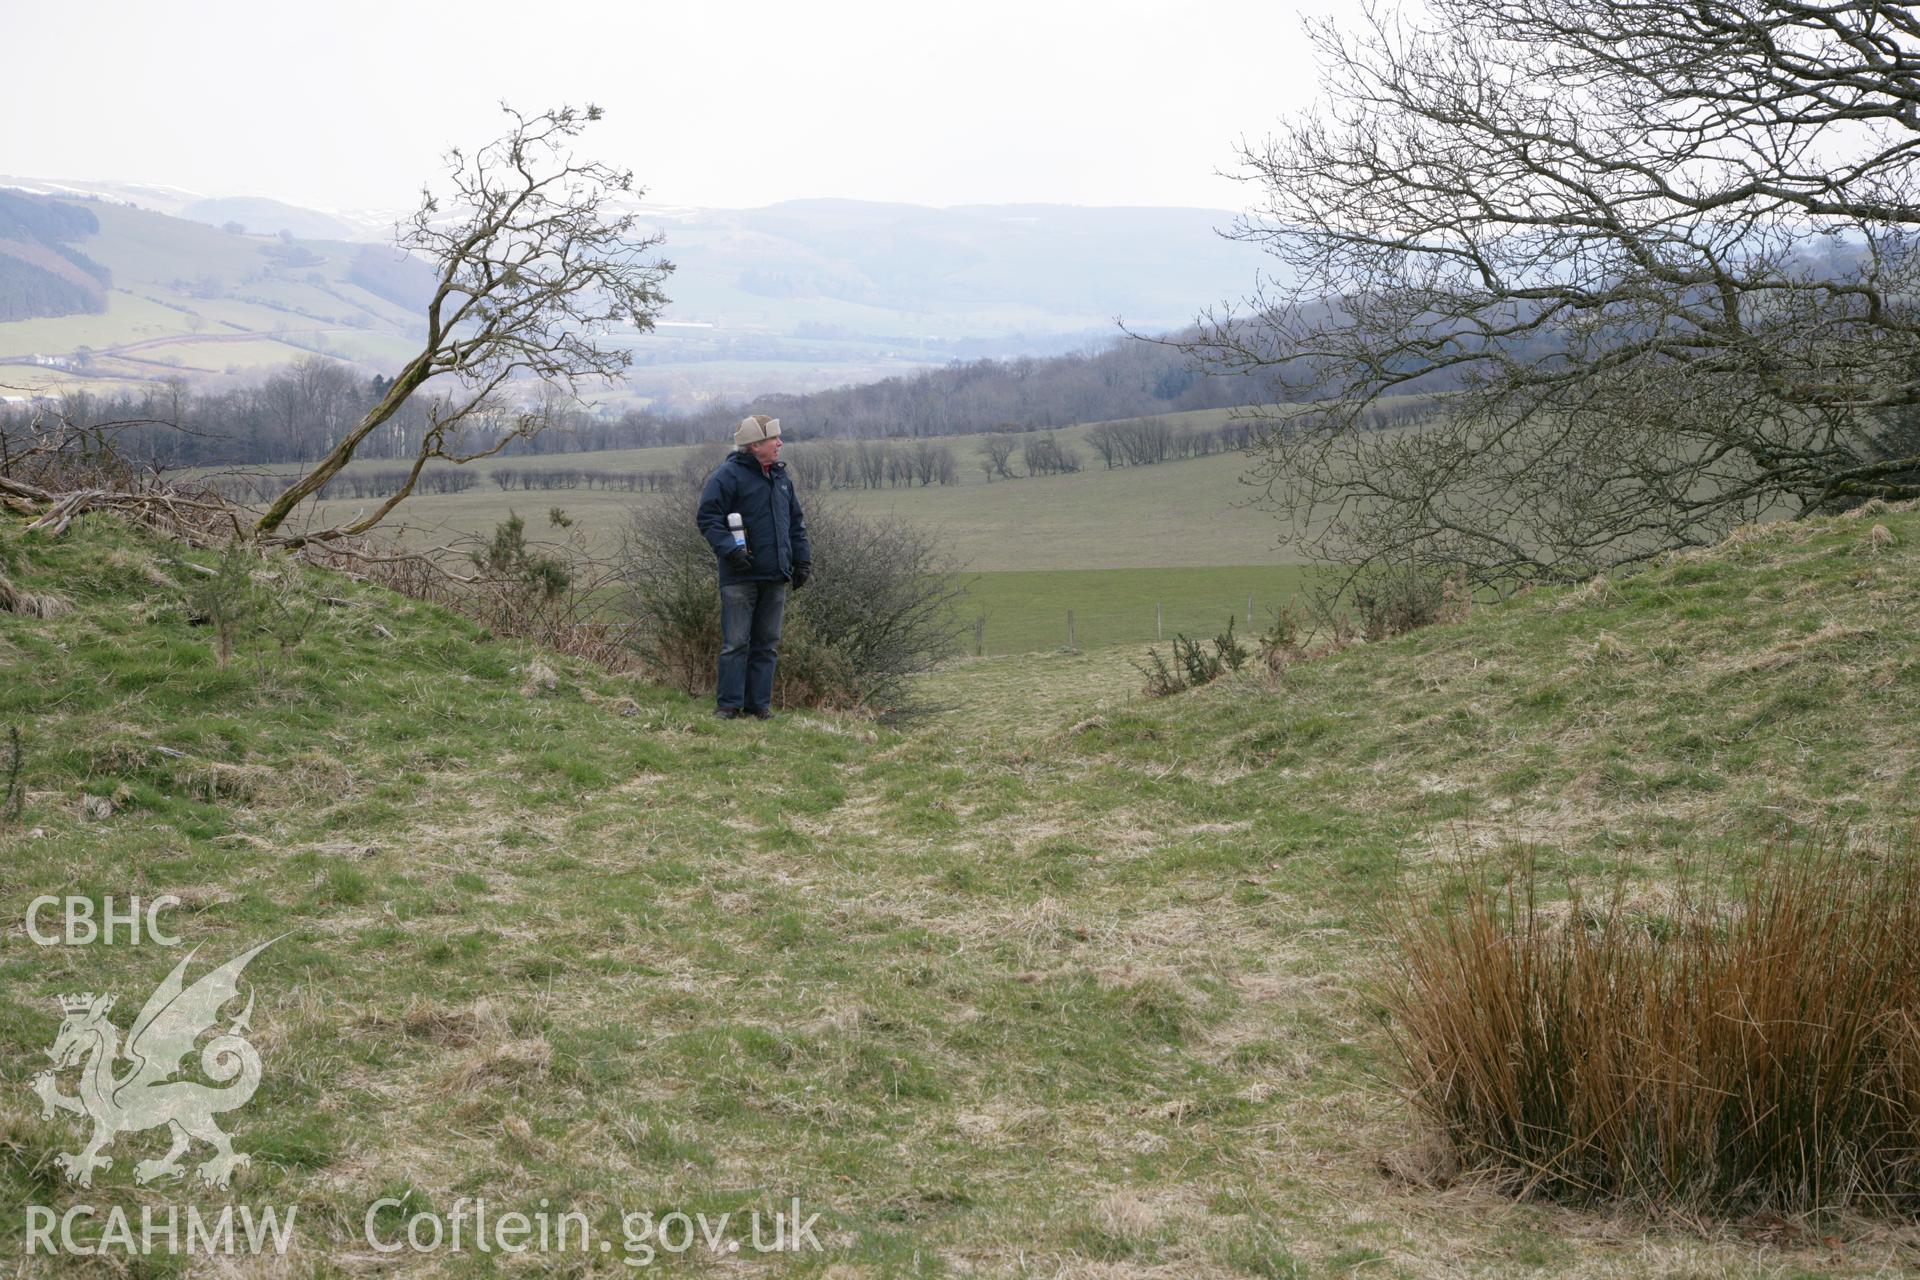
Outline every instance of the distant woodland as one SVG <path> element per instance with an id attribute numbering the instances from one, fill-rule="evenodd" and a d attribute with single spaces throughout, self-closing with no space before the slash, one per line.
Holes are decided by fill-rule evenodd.
<path id="1" fill-rule="evenodd" d="M 104 311 L 110 278 L 108 270 L 71 247 L 70 242 L 99 231 L 96 217 L 85 209 L 0 190 L 0 322 Z"/>
<path id="2" fill-rule="evenodd" d="M 600 414 L 544 389 L 532 402 L 503 407 L 502 416 L 528 415 L 541 428 L 505 451 L 510 457 L 722 441 L 745 412 L 779 416 L 788 438 L 919 439 L 987 431 L 1039 431 L 1083 422 L 1138 418 L 1262 401 L 1262 380 L 1245 376 L 1208 376 L 1195 371 L 1179 349 L 1159 342 L 1121 338 L 1099 350 L 1055 357 L 970 361 L 927 372 L 803 395 L 764 396 L 747 404 L 720 405 L 692 415 L 633 410 L 616 416 Z M 311 462 L 363 415 L 387 388 L 383 377 L 365 378 L 346 365 L 316 356 L 276 370 L 252 386 L 203 392 L 175 379 L 136 396 L 69 395 L 59 408 L 76 425 L 118 424 L 123 449 L 169 466 Z M 429 421 L 430 403 L 418 396 L 359 451 L 364 460 L 411 458 Z M 0 425 L 21 425 L 33 410 L 19 406 L 0 417 Z"/>

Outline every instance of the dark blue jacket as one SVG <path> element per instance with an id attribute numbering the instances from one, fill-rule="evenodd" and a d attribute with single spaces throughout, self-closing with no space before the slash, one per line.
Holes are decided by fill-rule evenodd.
<path id="1" fill-rule="evenodd" d="M 785 464 L 776 461 L 767 473 L 747 451 L 735 451 L 708 477 L 698 506 L 697 527 L 717 554 L 720 586 L 749 581 L 790 581 L 795 564 L 810 564 L 812 555 L 802 511 Z M 745 573 L 734 570 L 726 558 L 734 543 L 726 521 L 729 512 L 741 514 L 753 567 Z"/>

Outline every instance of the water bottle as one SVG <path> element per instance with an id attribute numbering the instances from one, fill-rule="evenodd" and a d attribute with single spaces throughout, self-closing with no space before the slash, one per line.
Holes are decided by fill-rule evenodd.
<path id="1" fill-rule="evenodd" d="M 728 514 L 727 521 L 735 546 L 744 549 L 746 548 L 746 536 L 744 531 L 742 517 L 738 512 Z"/>

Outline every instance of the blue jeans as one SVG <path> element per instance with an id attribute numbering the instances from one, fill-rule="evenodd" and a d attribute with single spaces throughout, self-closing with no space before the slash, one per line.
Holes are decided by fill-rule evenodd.
<path id="1" fill-rule="evenodd" d="M 719 655 L 716 700 L 718 707 L 756 712 L 770 710 L 778 645 L 789 586 L 784 582 L 750 581 L 720 587 L 723 644 Z"/>

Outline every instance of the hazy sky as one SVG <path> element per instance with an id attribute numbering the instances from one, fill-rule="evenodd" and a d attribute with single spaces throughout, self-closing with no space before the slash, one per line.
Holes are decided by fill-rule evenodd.
<path id="1" fill-rule="evenodd" d="M 1166 0 L 1036 0 L 937 5 L 902 2 L 673 3 L 345 2 L 291 5 L 274 0 L 110 0 L 81 7 L 9 4 L 0 16 L 0 44 L 14 53 L 0 82 L 0 174 L 157 182 L 219 195 L 260 195 L 337 208 L 405 209 L 448 145 L 478 146 L 498 133 L 500 99 L 530 111 L 561 102 L 602 104 L 609 117 L 583 140 L 583 153 L 633 168 L 650 201 L 723 207 L 829 195 L 939 205 L 1028 201 L 1239 208 L 1242 189 L 1213 171 L 1232 167 L 1235 140 L 1263 135 L 1281 113 L 1310 99 L 1315 85 L 1299 15 L 1352 10 L 1355 0 L 1215 0 L 1185 18 Z"/>

